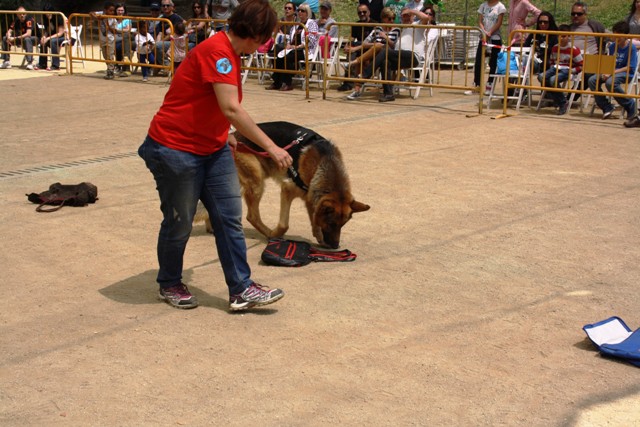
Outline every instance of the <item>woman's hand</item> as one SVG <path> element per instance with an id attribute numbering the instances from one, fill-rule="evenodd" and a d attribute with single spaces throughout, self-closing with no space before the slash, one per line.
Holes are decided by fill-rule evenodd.
<path id="1" fill-rule="evenodd" d="M 273 149 L 268 152 L 270 156 L 278 166 L 279 168 L 284 169 L 289 168 L 292 164 L 292 159 L 287 151 L 279 147 L 274 145 Z"/>

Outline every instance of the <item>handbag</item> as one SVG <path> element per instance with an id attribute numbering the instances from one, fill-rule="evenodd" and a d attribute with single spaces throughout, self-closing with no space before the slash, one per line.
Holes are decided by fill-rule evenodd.
<path id="1" fill-rule="evenodd" d="M 348 250 L 336 251 L 321 250 L 313 247 L 308 243 L 299 241 L 289 240 L 279 238 L 269 239 L 269 241 L 261 256 L 262 261 L 267 265 L 297 267 L 306 265 L 313 261 L 318 262 L 329 262 L 334 261 L 347 262 L 354 261 L 357 255 Z"/>
<path id="2" fill-rule="evenodd" d="M 73 206 L 80 207 L 85 206 L 98 200 L 98 190 L 96 186 L 88 182 L 83 182 L 76 185 L 64 185 L 60 183 L 55 183 L 50 185 L 49 190 L 39 193 L 25 194 L 30 202 L 38 204 L 36 211 L 45 213 L 57 211 L 64 206 Z M 51 205 L 56 207 L 50 208 L 45 208 L 44 205 Z"/>

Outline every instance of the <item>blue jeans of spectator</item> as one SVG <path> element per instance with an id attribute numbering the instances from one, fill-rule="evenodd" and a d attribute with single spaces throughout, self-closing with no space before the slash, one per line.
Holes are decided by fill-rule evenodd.
<path id="1" fill-rule="evenodd" d="M 613 92 L 625 94 L 625 86 L 628 85 L 632 77 L 628 73 L 624 72 L 625 73 L 617 73 L 604 81 L 601 76 L 595 74 L 590 77 L 588 81 L 589 89 L 593 91 L 602 91 L 601 87 L 603 83 L 605 84 L 607 91 L 611 92 L 613 83 Z M 627 113 L 629 118 L 636 116 L 636 102 L 634 98 L 629 98 L 615 97 L 615 99 L 618 103 Z M 596 104 L 603 112 L 607 112 L 613 110 L 613 106 L 606 96 L 596 95 L 595 100 Z M 597 83 L 599 87 L 596 88 Z"/>
<path id="2" fill-rule="evenodd" d="M 547 70 L 545 74 L 539 74 L 538 79 L 543 86 L 557 88 L 562 83 L 568 80 L 570 75 L 570 69 L 557 69 L 553 66 Z M 566 103 L 566 98 L 564 93 L 547 91 L 545 95 L 554 101 L 554 105 L 560 106 Z"/>
<path id="3" fill-rule="evenodd" d="M 155 63 L 154 53 L 142 54 L 138 54 L 139 63 L 144 64 L 148 63 L 150 64 Z M 143 78 L 145 78 L 149 76 L 150 71 L 150 67 L 141 66 L 141 70 Z"/>
<path id="4" fill-rule="evenodd" d="M 29 37 L 25 37 L 24 39 L 20 39 L 14 40 L 13 44 L 17 46 L 22 46 L 25 52 L 31 53 L 33 52 L 33 48 L 37 43 L 36 37 L 33 36 Z M 6 35 L 2 40 L 2 50 L 9 52 L 10 48 Z M 11 56 L 7 53 L 1 55 L 4 61 L 9 61 Z M 25 55 L 27 62 L 31 63 L 33 60 L 33 55 Z"/>
<path id="5" fill-rule="evenodd" d="M 160 41 L 155 44 L 155 49 L 154 53 L 155 59 L 155 63 L 158 65 L 169 65 L 171 59 L 170 58 L 169 50 L 171 46 L 171 41 Z"/>
<path id="6" fill-rule="evenodd" d="M 138 153 L 154 176 L 161 203 L 160 207 L 164 218 L 161 224 L 158 240 L 157 253 L 159 264 L 158 282 L 162 288 L 174 286 L 181 282 L 183 267 L 183 257 L 190 234 L 198 200 L 202 201 L 207 210 L 214 231 L 216 248 L 230 294 L 240 294 L 253 283 L 250 277 L 251 271 L 246 258 L 246 244 L 241 220 L 242 206 L 239 181 L 231 150 L 228 145 L 222 149 L 210 155 L 203 156 L 172 149 L 162 145 L 147 136 Z"/>
<path id="7" fill-rule="evenodd" d="M 50 39 L 47 43 L 41 46 L 41 53 L 47 53 L 50 47 L 51 55 L 58 55 L 60 51 L 60 46 L 65 39 L 64 37 L 55 37 Z M 60 68 L 60 57 L 56 56 L 51 56 L 51 64 L 53 68 Z M 39 56 L 39 68 L 46 68 L 48 60 L 47 61 L 48 56 Z"/>

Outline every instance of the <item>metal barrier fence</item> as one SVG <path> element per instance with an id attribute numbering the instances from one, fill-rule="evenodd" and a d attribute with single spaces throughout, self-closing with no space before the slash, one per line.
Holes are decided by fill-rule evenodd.
<path id="1" fill-rule="evenodd" d="M 41 64 L 43 69 L 47 68 L 48 59 L 51 58 L 52 64 L 56 57 L 56 63 L 64 61 L 67 72 L 69 68 L 69 63 L 66 59 L 72 40 L 67 30 L 67 19 L 65 15 L 59 12 L 24 11 L 26 12 L 0 10 L 0 28 L 2 28 L 2 44 L 0 48 L 0 54 L 2 54 L 2 62 L 8 61 L 10 65 L 10 55 L 18 55 L 24 57 L 20 66 L 26 67 L 30 65 L 36 69 Z M 22 26 L 31 31 L 30 36 L 24 37 L 28 33 L 19 34 L 13 29 L 11 39 L 7 39 L 7 31 L 15 25 Z M 33 64 L 36 54 L 38 58 L 38 64 Z M 58 37 L 49 37 L 57 34 L 61 35 Z"/>
<path id="2" fill-rule="evenodd" d="M 539 67 L 531 66 L 527 68 L 519 66 L 516 73 L 509 73 L 508 77 L 504 78 L 502 97 L 503 102 L 502 111 L 503 116 L 509 116 L 507 112 L 508 104 L 509 94 L 518 91 L 528 91 L 530 97 L 534 91 L 559 92 L 570 95 L 568 102 L 572 103 L 576 95 L 580 95 L 583 100 L 580 105 L 580 111 L 584 109 L 591 96 L 612 96 L 618 98 L 633 98 L 637 100 L 640 96 L 640 89 L 638 85 L 638 64 L 628 72 L 628 78 L 624 80 L 620 86 L 623 93 L 611 91 L 598 91 L 607 79 L 602 77 L 614 75 L 616 58 L 621 47 L 615 40 L 627 40 L 629 49 L 635 49 L 632 43 L 632 39 L 639 39 L 640 35 L 572 32 L 525 30 L 518 30 L 511 33 L 508 40 L 512 40 L 515 33 L 522 33 L 520 44 L 515 46 L 504 46 L 505 50 L 509 51 L 521 49 L 526 38 L 530 35 L 541 35 L 546 42 L 546 49 L 552 49 L 548 40 L 552 36 L 569 35 L 568 46 L 576 46 L 582 43 L 589 37 L 593 37 L 597 42 L 597 53 L 582 53 L 583 61 L 580 72 L 569 76 L 566 82 L 566 88 L 561 85 L 547 86 L 544 75 L 551 69 L 556 71 L 550 74 L 556 81 L 560 72 L 560 68 L 551 68 L 544 59 L 546 55 L 542 58 L 537 57 L 535 43 L 529 56 L 526 60 L 539 63 Z M 594 81 L 596 90 L 591 90 L 589 86 L 590 77 Z M 506 70 L 510 70 L 511 55 L 507 55 L 507 61 Z M 607 50 L 611 42 L 613 47 L 612 55 L 608 54 Z M 570 69 L 574 68 L 573 57 L 568 65 Z M 627 67 L 630 66 L 631 55 L 628 55 Z"/>
<path id="3" fill-rule="evenodd" d="M 170 20 L 163 18 L 151 18 L 143 17 L 79 14 L 69 15 L 68 30 L 71 34 L 79 28 L 81 32 L 78 36 L 80 42 L 84 49 L 77 49 L 69 50 L 70 73 L 73 74 L 73 61 L 86 61 L 103 63 L 107 64 L 107 72 L 112 71 L 115 66 L 134 67 L 143 66 L 153 69 L 155 74 L 163 69 L 170 78 L 173 73 L 174 65 L 173 57 L 174 47 L 174 40 L 167 35 L 164 41 L 154 43 L 154 63 L 140 63 L 136 57 L 137 47 L 135 41 L 135 37 L 139 23 L 144 22 L 160 25 L 165 29 L 165 34 L 174 34 L 174 28 Z M 105 21 L 117 22 L 129 19 L 132 25 L 129 31 L 115 33 L 112 37 L 104 33 L 100 30 L 110 23 Z M 92 48 L 96 46 L 100 48 L 98 53 Z"/>

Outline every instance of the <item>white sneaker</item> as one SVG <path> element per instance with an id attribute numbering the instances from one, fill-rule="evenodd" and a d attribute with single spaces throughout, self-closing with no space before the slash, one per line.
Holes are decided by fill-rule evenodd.
<path id="1" fill-rule="evenodd" d="M 12 67 L 10 62 L 9 61 L 5 61 L 0 65 L 0 69 L 11 69 Z"/>
<path id="2" fill-rule="evenodd" d="M 148 77 L 143 77 L 142 82 L 148 82 Z"/>
<path id="3" fill-rule="evenodd" d="M 464 95 L 467 96 L 471 96 L 476 94 L 478 93 L 472 90 L 466 90 L 468 91 L 464 91 Z"/>
<path id="4" fill-rule="evenodd" d="M 26 67 L 27 70 L 34 70 L 34 67 L 32 63 L 28 63 Z"/>
<path id="5" fill-rule="evenodd" d="M 351 94 L 346 97 L 347 100 L 355 100 L 361 97 L 362 93 L 360 90 L 354 90 Z"/>
<path id="6" fill-rule="evenodd" d="M 488 84 L 487 84 L 485 88 L 484 96 L 485 94 L 485 96 L 489 96 L 491 92 L 492 88 L 492 85 Z"/>

